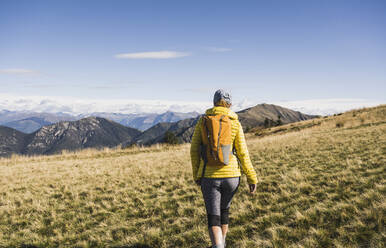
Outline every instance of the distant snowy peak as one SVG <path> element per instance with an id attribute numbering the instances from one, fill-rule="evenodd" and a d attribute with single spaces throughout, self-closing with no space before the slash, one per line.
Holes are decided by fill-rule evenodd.
<path id="1" fill-rule="evenodd" d="M 167 111 L 161 114 L 151 113 L 132 114 L 110 113 L 103 112 L 103 113 L 99 112 L 88 114 L 78 115 L 82 117 L 95 116 L 106 118 L 112 120 L 121 124 L 127 126 L 138 129 L 143 131 L 161 122 L 175 122 L 183 119 L 196 117 L 200 114 L 198 112 L 194 112 L 184 113 Z"/>

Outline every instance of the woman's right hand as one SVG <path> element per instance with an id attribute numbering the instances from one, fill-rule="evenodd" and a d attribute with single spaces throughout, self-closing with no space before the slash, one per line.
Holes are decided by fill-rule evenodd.
<path id="1" fill-rule="evenodd" d="M 250 194 L 254 194 L 256 191 L 256 184 L 249 184 L 249 188 Z"/>

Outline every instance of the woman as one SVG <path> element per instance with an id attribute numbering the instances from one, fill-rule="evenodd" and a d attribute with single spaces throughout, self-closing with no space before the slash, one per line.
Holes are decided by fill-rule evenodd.
<path id="1" fill-rule="evenodd" d="M 225 240 L 228 229 L 229 217 L 229 210 L 231 201 L 239 186 L 241 173 L 237 160 L 239 160 L 244 174 L 246 174 L 250 193 L 254 194 L 256 190 L 257 177 L 249 156 L 242 127 L 239 121 L 236 113 L 229 109 L 232 104 L 230 94 L 222 90 L 215 91 L 213 102 L 215 106 L 206 111 L 205 116 L 227 116 L 231 125 L 229 133 L 231 137 L 231 147 L 230 151 L 235 150 L 237 157 L 234 154 L 230 154 L 228 163 L 224 165 L 207 165 L 207 161 L 206 156 L 211 153 L 206 151 L 207 147 L 203 147 L 203 141 L 208 130 L 205 118 L 201 117 L 196 125 L 192 139 L 191 147 L 190 151 L 194 181 L 201 187 L 207 213 L 209 234 L 213 248 L 221 248 L 225 247 Z"/>

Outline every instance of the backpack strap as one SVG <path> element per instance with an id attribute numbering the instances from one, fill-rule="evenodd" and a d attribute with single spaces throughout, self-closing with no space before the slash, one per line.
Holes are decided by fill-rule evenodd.
<path id="1" fill-rule="evenodd" d="M 209 148 L 213 146 L 209 131 L 207 127 L 207 120 L 204 116 L 203 122 L 203 126 L 208 142 L 209 147 Z M 210 153 L 214 160 L 216 160 L 216 158 L 215 154 L 214 154 L 212 149 L 210 149 Z M 208 147 L 204 147 L 207 149 Z M 206 156 L 206 153 L 205 154 Z"/>
<path id="2" fill-rule="evenodd" d="M 203 160 L 204 164 L 201 177 L 202 179 L 204 176 L 207 163 L 207 150 L 206 152 L 207 147 L 202 142 L 201 145 L 201 156 Z M 210 139 L 209 132 L 206 126 L 206 120 L 204 116 L 203 120 L 203 124 L 202 124 L 204 129 L 206 129 L 202 131 L 205 131 L 207 136 L 208 142 L 210 142 Z"/>

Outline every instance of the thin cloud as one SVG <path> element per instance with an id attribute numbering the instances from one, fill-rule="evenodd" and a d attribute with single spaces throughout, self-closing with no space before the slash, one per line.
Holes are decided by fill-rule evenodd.
<path id="1" fill-rule="evenodd" d="M 204 48 L 208 51 L 213 52 L 228 52 L 233 50 L 231 48 L 219 47 L 208 47 Z"/>
<path id="2" fill-rule="evenodd" d="M 189 56 L 192 54 L 187 52 L 168 51 L 164 51 L 142 52 L 140 53 L 127 53 L 119 54 L 115 55 L 115 58 L 122 59 L 168 59 L 184 57 Z"/>
<path id="3" fill-rule="evenodd" d="M 21 111 L 50 112 L 63 112 L 75 115 L 96 112 L 107 112 L 127 114 L 137 113 L 162 113 L 167 111 L 182 112 L 186 113 L 195 111 L 201 113 L 214 104 L 210 100 L 203 102 L 197 102 L 181 101 L 130 99 L 119 98 L 115 99 L 86 98 L 55 96 L 25 96 L 10 94 L 5 94 L 0 92 L 0 110 Z M 339 99 L 316 99 L 292 101 L 263 101 L 270 104 L 274 104 L 302 112 L 307 114 L 328 115 L 358 108 L 375 106 L 386 103 L 382 100 L 337 98 Z M 245 99 L 235 99 L 232 108 L 235 112 L 262 103 L 262 101 L 251 100 Z"/>
<path id="4" fill-rule="evenodd" d="M 7 69 L 0 69 L 0 74 L 13 74 L 17 75 L 34 74 L 38 74 L 38 72 L 33 70 L 28 69 L 14 68 L 9 68 Z"/>
<path id="5" fill-rule="evenodd" d="M 91 113 L 96 112 L 104 112 L 128 114 L 153 113 L 163 113 L 167 111 L 180 112 L 186 113 L 195 111 L 201 113 L 206 109 L 211 106 L 211 102 L 195 102 L 183 101 L 161 100 L 126 99 L 124 98 L 109 99 L 91 98 L 68 97 L 62 96 L 25 96 L 10 94 L 4 94 L 0 92 L 0 110 L 21 111 L 50 112 L 50 113 L 61 112 L 74 115 Z"/>
<path id="6" fill-rule="evenodd" d="M 355 109 L 359 109 L 365 107 L 371 107 L 380 105 L 386 102 L 379 100 L 366 99 L 346 98 L 336 98 L 334 99 L 311 99 L 307 100 L 287 101 L 283 101 L 273 102 L 275 104 L 289 108 L 295 110 L 308 114 L 323 115 L 329 115 L 343 112 Z"/>

